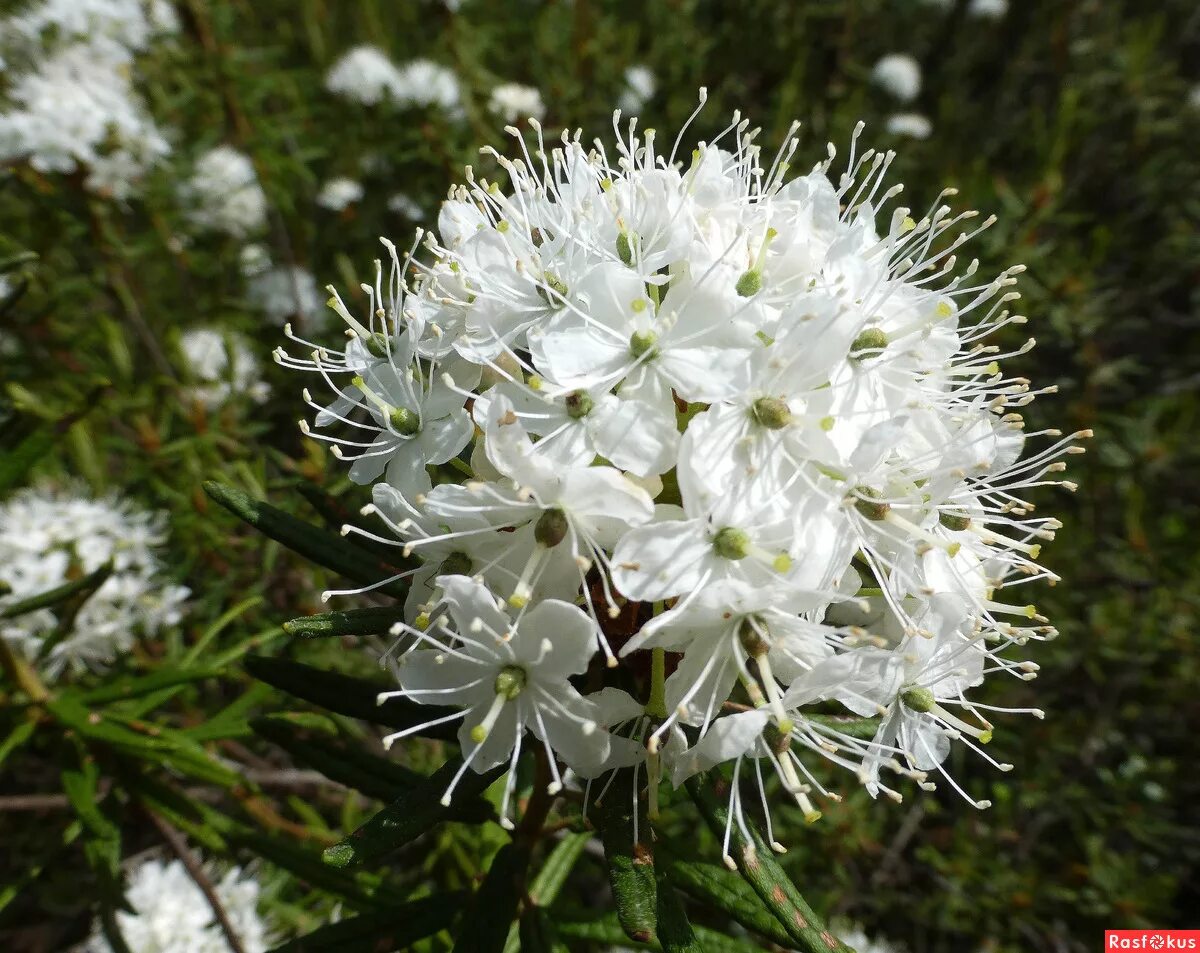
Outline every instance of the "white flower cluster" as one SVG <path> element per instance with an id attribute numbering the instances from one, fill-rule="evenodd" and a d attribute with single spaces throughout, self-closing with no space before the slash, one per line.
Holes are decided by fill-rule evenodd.
<path id="1" fill-rule="evenodd" d="M 919 95 L 922 83 L 921 67 L 915 58 L 906 53 L 892 53 L 879 59 L 872 70 L 872 78 L 875 84 L 900 102 L 909 103 Z M 917 112 L 899 112 L 888 117 L 884 127 L 890 135 L 921 140 L 928 138 L 932 131 L 932 124 L 926 116 Z"/>
<path id="2" fill-rule="evenodd" d="M 317 204 L 328 210 L 338 212 L 342 211 L 351 205 L 361 201 L 365 193 L 362 184 L 355 180 L 344 177 L 337 177 L 327 181 L 322 187 L 317 197 Z"/>
<path id="3" fill-rule="evenodd" d="M 189 219 L 199 229 L 221 231 L 235 238 L 244 238 L 265 228 L 268 210 L 267 199 L 250 157 L 229 145 L 220 145 L 209 150 L 198 158 L 192 176 L 180 186 L 180 197 L 186 207 Z"/>
<path id="4" fill-rule="evenodd" d="M 148 860 L 132 871 L 125 897 L 133 911 L 118 911 L 115 916 L 116 925 L 130 953 L 227 953 L 231 946 L 207 898 L 178 859 L 167 862 Z M 246 953 L 265 953 L 269 946 L 268 930 L 257 909 L 260 891 L 259 884 L 235 867 L 214 878 L 214 890 L 232 929 Z M 114 953 L 98 923 L 84 947 L 85 953 Z"/>
<path id="5" fill-rule="evenodd" d="M 773 768 L 809 819 L 820 816 L 809 794 L 834 797 L 809 770 L 810 757 L 849 768 L 869 792 L 899 799 L 888 772 L 932 788 L 954 742 L 982 753 L 993 726 L 967 692 L 991 672 L 1030 679 L 1038 667 L 1005 652 L 1055 633 L 1031 605 L 1002 598 L 999 591 L 1055 577 L 1035 561 L 1059 523 L 1035 513 L 1026 491 L 1059 480 L 1060 456 L 1082 449 L 1053 430 L 1026 435 L 1019 409 L 1042 393 L 1000 367 L 1033 343 L 1005 352 L 987 339 L 1026 320 L 1008 310 L 1020 265 L 981 279 L 977 262 L 959 266 L 959 248 L 993 221 L 959 232 L 977 213 L 952 213 L 940 196 L 925 214 L 893 205 L 902 188 L 883 184 L 894 154 L 860 149 L 857 129 L 843 173 L 833 173 L 835 149 L 807 175 L 791 175 L 795 126 L 778 154 L 764 157 L 747 122 L 736 116 L 723 133 L 677 160 L 679 144 L 662 153 L 653 134 L 614 122 L 615 148 L 566 135 L 552 148 L 537 134 L 515 161 L 489 152 L 509 177 L 508 187 L 474 178 L 452 192 L 420 259 L 392 253 L 392 272 L 363 287 L 369 316 L 359 322 L 335 292 L 330 304 L 350 329 L 344 351 L 304 342 L 302 357 L 276 352 L 280 363 L 317 372 L 337 389 L 329 404 L 304 396 L 316 414 L 306 432 L 329 440 L 357 483 L 373 483 L 373 510 L 405 556 L 416 557 L 396 670 L 402 697 L 455 709 L 438 720 L 459 719 L 465 772 L 517 761 L 527 729 L 550 754 L 586 779 L 614 766 L 646 763 L 652 804 L 663 773 L 675 783 L 725 761 L 758 779 Z M 603 684 L 606 669 L 639 652 L 653 656 L 639 699 Z M 844 729 L 853 716 L 878 719 L 872 736 Z M 1026 439 L 1050 437 L 1048 446 L 1020 460 Z M 844 720 L 813 712 L 816 703 L 841 709 Z M 730 819 L 742 817 L 736 782 Z"/>
<path id="6" fill-rule="evenodd" d="M 526 118 L 543 119 L 545 112 L 545 105 L 537 88 L 515 83 L 507 83 L 496 86 L 489 97 L 489 110 L 509 124 Z"/>
<path id="7" fill-rule="evenodd" d="M 617 104 L 623 112 L 635 114 L 642 110 L 656 92 L 657 86 L 656 78 L 652 70 L 644 65 L 631 65 L 624 71 L 624 85 Z"/>
<path id="8" fill-rule="evenodd" d="M 0 115 L 0 161 L 27 161 L 40 172 L 70 173 L 81 167 L 87 171 L 86 185 L 90 190 L 122 200 L 131 196 L 145 173 L 170 153 L 170 145 L 132 86 L 131 67 L 134 54 L 144 51 L 153 37 L 178 28 L 169 4 L 136 0 L 45 0 L 0 21 L 0 36 L 13 61 L 7 64 L 13 70 L 7 108 Z"/>
<path id="9" fill-rule="evenodd" d="M 331 67 L 326 76 L 326 88 L 336 95 L 364 105 L 375 105 L 388 100 L 400 106 L 438 107 L 454 119 L 462 115 L 461 92 L 456 75 L 446 67 L 426 59 L 413 60 L 401 68 L 396 66 L 385 52 L 374 46 L 364 45 L 348 51 Z"/>
<path id="10" fill-rule="evenodd" d="M 196 383 L 187 389 L 191 398 L 211 410 L 223 404 L 234 394 L 241 394 L 260 404 L 269 396 L 269 389 L 261 377 L 258 361 L 243 339 L 237 336 L 228 335 L 211 328 L 197 328 L 186 331 L 180 338 L 180 350 L 190 375 Z"/>
<path id="11" fill-rule="evenodd" d="M 327 313 L 324 307 L 324 299 L 311 272 L 300 266 L 271 265 L 248 274 L 247 298 L 250 305 L 261 312 L 273 324 L 282 326 L 290 319 L 307 328 L 323 326 Z"/>
<path id="12" fill-rule="evenodd" d="M 102 669 L 132 646 L 136 633 L 151 635 L 179 620 L 188 589 L 163 583 L 157 551 L 166 541 L 165 519 L 113 498 L 93 500 L 69 493 L 30 489 L 17 494 L 0 507 L 0 581 L 8 592 L 0 598 L 0 606 L 7 606 L 61 586 L 112 561 L 113 573 L 81 606 L 58 610 L 47 608 L 0 621 L 0 636 L 15 643 L 51 677 Z"/>

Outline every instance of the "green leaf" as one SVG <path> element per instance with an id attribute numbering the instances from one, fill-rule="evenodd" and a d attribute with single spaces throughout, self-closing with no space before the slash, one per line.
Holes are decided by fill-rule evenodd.
<path id="1" fill-rule="evenodd" d="M 556 922 L 555 927 L 559 935 L 600 945 L 628 947 L 632 942 L 626 937 L 618 919 L 615 914 L 583 921 Z M 702 927 L 693 927 L 695 935 L 707 953 L 762 953 L 762 947 L 747 941 L 731 938 L 713 930 Z M 637 949 L 663 950 L 661 944 L 656 940 L 651 942 L 634 944 Z"/>
<path id="2" fill-rule="evenodd" d="M 245 667 L 252 676 L 296 697 L 335 713 L 398 729 L 407 729 L 452 713 L 452 709 L 417 704 L 402 698 L 390 698 L 379 704 L 376 697 L 393 686 L 348 676 L 285 659 L 252 655 L 245 658 Z M 424 737 L 455 740 L 457 729 L 453 723 L 433 726 L 418 733 Z"/>
<path id="3" fill-rule="evenodd" d="M 523 912 L 519 920 L 518 931 L 519 950 L 523 953 L 570 953 L 561 942 L 545 910 L 537 907 L 530 907 Z"/>
<path id="4" fill-rule="evenodd" d="M 386 953 L 409 948 L 415 942 L 450 926 L 465 897 L 461 892 L 433 896 L 409 902 L 385 911 L 366 913 L 325 926 L 273 949 L 271 953 Z"/>
<path id="5" fill-rule="evenodd" d="M 510 842 L 502 847 L 495 856 L 483 881 L 463 919 L 454 946 L 454 953 L 502 953 L 510 926 L 515 919 L 523 891 L 524 876 L 530 858 L 528 845 L 518 842 Z"/>
<path id="6" fill-rule="evenodd" d="M 772 851 L 756 828 L 748 822 L 752 840 L 747 841 L 737 824 L 733 825 L 731 837 L 731 853 L 739 871 L 767 908 L 785 929 L 793 944 L 806 953 L 854 953 L 827 929 L 774 858 Z M 708 826 L 718 838 L 724 836 L 728 818 L 727 807 L 717 797 L 713 789 L 714 783 L 728 786 L 716 771 L 691 777 L 686 783 L 687 789 Z"/>
<path id="7" fill-rule="evenodd" d="M 383 561 L 377 556 L 349 542 L 341 536 L 332 534 L 288 514 L 237 489 L 210 480 L 203 484 L 205 492 L 216 502 L 267 536 L 308 559 L 357 582 L 374 584 L 402 572 L 403 568 Z M 376 587 L 376 591 L 403 599 L 407 594 L 407 584 L 401 580 L 394 580 L 384 585 Z"/>
<path id="8" fill-rule="evenodd" d="M 53 589 L 28 597 L 20 601 L 12 603 L 0 609 L 0 619 L 12 618 L 44 608 L 54 607 L 77 596 L 89 596 L 107 580 L 113 571 L 113 564 L 109 562 L 92 572 L 76 580 L 71 581 Z"/>
<path id="9" fill-rule="evenodd" d="M 287 715 L 274 715 L 252 719 L 250 725 L 256 733 L 287 751 L 295 760 L 316 770 L 332 780 L 379 800 L 392 801 L 426 780 L 424 775 L 363 750 L 360 746 L 323 736 L 303 727 Z"/>
<path id="10" fill-rule="evenodd" d="M 380 634 L 388 632 L 392 625 L 404 619 L 403 610 L 399 607 L 371 607 L 325 613 L 296 618 L 283 623 L 283 629 L 289 635 L 311 638 L 353 635 Z"/>
<path id="11" fill-rule="evenodd" d="M 39 425 L 20 440 L 16 446 L 0 455 L 0 494 L 25 482 L 28 474 L 41 458 L 55 446 L 77 421 L 83 418 L 96 404 L 103 388 L 97 388 L 87 398 L 82 409 L 66 415 L 53 422 Z"/>
<path id="12" fill-rule="evenodd" d="M 165 762 L 180 771 L 199 780 L 229 788 L 244 783 L 240 776 L 213 758 L 203 747 L 184 733 L 160 724 L 147 724 L 134 720 L 120 720 L 102 711 L 90 709 L 72 695 L 60 695 L 45 702 L 47 711 L 55 718 L 87 741 L 101 743 L 129 756 L 155 763 Z"/>
<path id="13" fill-rule="evenodd" d="M 451 805 L 445 807 L 440 801 L 462 763 L 461 757 L 455 756 L 421 784 L 410 790 L 375 815 L 343 841 L 324 851 L 324 862 L 338 868 L 366 863 L 396 850 L 427 832 L 436 824 L 444 820 L 478 823 L 492 819 L 494 814 L 490 805 L 484 804 L 482 809 L 477 797 L 505 770 L 502 764 L 481 775 L 468 769 L 456 787 Z"/>
<path id="14" fill-rule="evenodd" d="M 535 878 L 529 890 L 529 898 L 537 906 L 548 907 L 553 904 L 567 878 L 592 836 L 590 832 L 567 833 L 557 844 Z"/>
<path id="15" fill-rule="evenodd" d="M 18 723 L 0 743 L 0 767 L 6 759 L 16 750 L 26 743 L 33 735 L 37 726 L 36 720 L 28 719 Z"/>
<path id="16" fill-rule="evenodd" d="M 160 669 L 150 674 L 138 677 L 115 680 L 101 687 L 82 694 L 79 700 L 85 705 L 101 705 L 141 697 L 152 692 L 165 688 L 214 677 L 218 677 L 221 673 L 219 669 L 208 667 L 186 668 L 171 667 Z"/>
<path id="17" fill-rule="evenodd" d="M 641 799 L 636 797 L 636 773 L 632 768 L 619 770 L 602 798 L 594 802 L 591 816 L 598 829 L 603 846 L 619 920 L 627 936 L 635 941 L 650 942 L 656 935 L 656 887 L 653 852 L 650 843 L 651 829 Z M 635 810 L 637 819 L 637 839 L 634 835 Z"/>
<path id="18" fill-rule="evenodd" d="M 657 937 L 664 951 L 668 953 L 703 953 L 704 948 L 700 943 L 687 917 L 681 902 L 665 871 L 656 866 L 656 905 Z"/>
<path id="19" fill-rule="evenodd" d="M 90 869 L 96 877 L 104 905 L 112 905 L 119 903 L 123 894 L 121 871 L 121 835 L 119 827 L 105 812 L 101 802 L 105 799 L 99 791 L 100 773 L 95 760 L 83 754 L 80 759 L 80 768 L 64 770 L 61 776 L 63 791 L 84 828 L 84 857 Z"/>
<path id="20" fill-rule="evenodd" d="M 664 864 L 673 883 L 680 889 L 703 904 L 723 911 L 743 925 L 781 946 L 790 946 L 792 941 L 786 930 L 764 906 L 755 892 L 742 877 L 722 866 L 695 861 L 683 861 L 671 856 L 664 858 L 661 846 L 658 852 L 659 863 Z"/>

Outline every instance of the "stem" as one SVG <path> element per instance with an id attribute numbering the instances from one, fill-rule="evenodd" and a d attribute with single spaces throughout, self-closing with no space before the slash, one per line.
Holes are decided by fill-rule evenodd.
<path id="1" fill-rule="evenodd" d="M 50 698 L 51 694 L 27 660 L 12 645 L 7 639 L 0 637 L 0 665 L 16 685 L 36 704 L 41 704 Z"/>
<path id="2" fill-rule="evenodd" d="M 665 701 L 665 648 L 657 647 L 652 650 L 652 664 L 650 697 L 646 709 L 647 713 L 655 718 L 662 719 L 667 718 L 667 713 Z"/>
<path id="3" fill-rule="evenodd" d="M 185 867 L 189 875 L 204 895 L 210 906 L 232 953 L 247 953 L 242 942 L 228 916 L 211 880 L 188 847 L 182 835 L 164 819 L 152 811 L 147 810 L 147 815 Z"/>

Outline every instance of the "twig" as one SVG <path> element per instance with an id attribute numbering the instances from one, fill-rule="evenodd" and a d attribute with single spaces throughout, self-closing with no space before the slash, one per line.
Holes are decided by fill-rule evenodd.
<path id="1" fill-rule="evenodd" d="M 242 944 L 217 894 L 212 882 L 187 845 L 181 833 L 153 811 L 147 810 L 147 814 L 173 851 L 184 865 L 189 875 L 203 893 L 211 908 L 230 948 L 233 953 L 247 953 Z"/>

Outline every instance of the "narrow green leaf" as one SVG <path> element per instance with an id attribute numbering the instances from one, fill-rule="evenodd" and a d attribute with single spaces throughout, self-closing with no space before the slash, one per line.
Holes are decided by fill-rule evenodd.
<path id="1" fill-rule="evenodd" d="M 529 861 L 529 848 L 520 842 L 510 842 L 502 847 L 493 860 L 483 881 L 461 923 L 459 933 L 455 940 L 454 953 L 502 953 L 510 926 L 515 919 L 522 892 L 524 877 Z"/>
<path id="2" fill-rule="evenodd" d="M 665 953 L 703 953 L 704 949 L 697 938 L 676 891 L 664 870 L 656 866 L 656 914 L 658 939 Z"/>
<path id="3" fill-rule="evenodd" d="M 377 556 L 349 542 L 344 538 L 316 527 L 232 487 L 207 480 L 203 485 L 205 492 L 216 502 L 267 536 L 308 559 L 353 580 L 367 584 L 374 584 L 398 574 L 402 568 L 383 561 Z M 377 587 L 376 591 L 403 599 L 407 593 L 407 584 L 400 579 Z"/>
<path id="4" fill-rule="evenodd" d="M 531 885 L 529 892 L 529 897 L 535 905 L 546 908 L 553 904 L 567 878 L 592 836 L 590 832 L 567 833 L 558 843 L 547 859 Z"/>
<path id="5" fill-rule="evenodd" d="M 25 482 L 28 474 L 41 458 L 49 452 L 76 422 L 84 417 L 96 403 L 103 388 L 97 388 L 88 397 L 81 410 L 69 414 L 52 423 L 41 424 L 31 431 L 14 447 L 0 454 L 0 494 Z"/>
<path id="6" fill-rule="evenodd" d="M 603 846 L 619 920 L 628 937 L 638 942 L 649 942 L 656 937 L 656 888 L 653 853 L 650 843 L 651 829 L 645 813 L 645 806 L 637 796 L 634 770 L 627 768 L 619 770 L 602 799 L 594 802 L 590 816 L 597 826 Z M 637 838 L 633 831 L 637 817 Z"/>
<path id="7" fill-rule="evenodd" d="M 271 953 L 386 953 L 409 948 L 413 943 L 450 926 L 465 897 L 462 893 L 438 895 L 409 902 L 385 911 L 364 913 L 326 926 L 272 949 Z"/>
<path id="8" fill-rule="evenodd" d="M 84 828 L 83 858 L 96 878 L 103 904 L 108 905 L 119 903 L 123 892 L 120 863 L 121 859 L 121 830 L 105 811 L 99 788 L 100 774 L 95 760 L 82 754 L 79 768 L 62 771 L 61 778 L 63 791 Z"/>
<path id="9" fill-rule="evenodd" d="M 286 659 L 252 655 L 245 658 L 246 669 L 254 677 L 296 697 L 333 712 L 398 729 L 407 729 L 452 713 L 451 709 L 417 704 L 402 698 L 389 698 L 379 705 L 376 696 L 392 687 L 384 683 L 366 680 L 328 671 Z M 433 726 L 418 733 L 423 737 L 453 740 L 458 729 L 454 723 Z"/>
<path id="10" fill-rule="evenodd" d="M 793 944 L 807 953 L 854 953 L 827 929 L 774 858 L 772 851 L 754 825 L 748 824 L 752 839 L 748 843 L 735 823 L 732 830 L 731 853 L 739 871 L 772 914 L 777 918 L 790 937 Z M 728 786 L 716 771 L 690 778 L 686 783 L 687 791 L 697 805 L 706 823 L 717 837 L 723 837 L 728 817 L 726 805 L 720 801 L 714 792 L 714 784 Z"/>
<path id="11" fill-rule="evenodd" d="M 781 946 L 789 946 L 792 942 L 788 933 L 778 921 L 763 905 L 757 894 L 741 876 L 720 865 L 680 860 L 672 856 L 663 857 L 661 846 L 658 852 L 659 863 L 664 864 L 673 883 L 680 889 L 701 903 L 723 911 L 741 924 Z"/>
<path id="12" fill-rule="evenodd" d="M 89 705 L 101 705 L 141 697 L 152 692 L 165 688 L 219 676 L 221 670 L 210 667 L 187 668 L 172 667 L 161 669 L 145 676 L 119 679 L 91 691 L 83 693 L 80 697 L 81 703 Z"/>
<path id="13" fill-rule="evenodd" d="M 424 775 L 363 750 L 358 746 L 304 729 L 284 716 L 267 716 L 251 719 L 251 726 L 256 733 L 284 749 L 296 760 L 320 772 L 332 780 L 379 800 L 392 801 L 426 780 Z"/>
<path id="14" fill-rule="evenodd" d="M 519 920 L 518 929 L 519 950 L 523 953 L 570 953 L 561 942 L 545 910 L 537 907 L 530 907 L 523 912 Z"/>
<path id="15" fill-rule="evenodd" d="M 662 950 L 663 948 L 657 940 L 647 943 L 634 943 L 626 937 L 616 915 L 581 921 L 556 922 L 555 927 L 559 936 L 611 946 L 627 947 L 631 945 L 638 949 Z M 712 929 L 697 926 L 692 929 L 706 953 L 762 953 L 762 946 L 752 942 L 729 937 Z"/>
<path id="16" fill-rule="evenodd" d="M 33 719 L 20 721 L 8 734 L 0 744 L 0 766 L 16 750 L 26 743 L 34 734 L 37 724 Z"/>
<path id="17" fill-rule="evenodd" d="M 108 562 L 91 573 L 57 587 L 10 604 L 0 609 L 0 619 L 13 618 L 44 608 L 51 608 L 75 597 L 89 595 L 101 586 L 109 577 L 114 569 L 112 563 Z"/>
<path id="18" fill-rule="evenodd" d="M 494 815 L 489 804 L 485 814 L 476 798 L 505 770 L 502 764 L 481 775 L 468 768 L 455 789 L 451 806 L 443 806 L 441 799 L 463 762 L 457 755 L 417 787 L 407 792 L 375 815 L 343 841 L 324 852 L 324 861 L 334 867 L 359 865 L 383 856 L 410 842 L 443 820 L 477 823 L 491 819 Z"/>
<path id="19" fill-rule="evenodd" d="M 324 613 L 296 618 L 283 623 L 283 629 L 289 635 L 307 638 L 330 637 L 346 635 L 382 634 L 388 632 L 392 625 L 403 619 L 403 610 L 399 607 L 372 607 Z"/>

